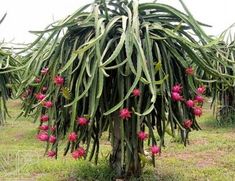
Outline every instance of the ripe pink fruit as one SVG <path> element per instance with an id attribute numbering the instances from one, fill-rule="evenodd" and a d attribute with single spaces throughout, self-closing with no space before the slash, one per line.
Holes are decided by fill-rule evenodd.
<path id="1" fill-rule="evenodd" d="M 77 120 L 77 124 L 83 126 L 87 125 L 89 121 L 85 118 L 83 117 L 78 117 Z"/>
<path id="2" fill-rule="evenodd" d="M 48 67 L 45 67 L 41 69 L 41 73 L 42 75 L 46 75 L 48 73 L 49 69 Z"/>
<path id="3" fill-rule="evenodd" d="M 159 153 L 160 152 L 160 148 L 158 146 L 154 145 L 151 147 L 151 151 L 152 155 L 155 155 Z"/>
<path id="4" fill-rule="evenodd" d="M 57 75 L 54 79 L 54 83 L 59 86 L 63 85 L 64 83 L 64 78 L 61 76 Z"/>
<path id="5" fill-rule="evenodd" d="M 49 138 L 49 142 L 51 143 L 55 143 L 57 139 L 55 136 L 51 135 Z"/>
<path id="6" fill-rule="evenodd" d="M 194 107 L 194 101 L 193 100 L 189 100 L 187 101 L 186 102 L 186 106 L 190 108 Z"/>
<path id="7" fill-rule="evenodd" d="M 35 96 L 38 101 L 41 101 L 47 96 L 41 93 L 37 93 L 36 95 L 35 93 Z"/>
<path id="8" fill-rule="evenodd" d="M 193 123 L 192 120 L 186 119 L 188 120 L 184 120 L 183 124 L 184 128 L 190 128 L 191 127 Z"/>
<path id="9" fill-rule="evenodd" d="M 37 136 L 37 138 L 41 141 L 48 141 L 49 137 L 47 133 L 39 133 Z"/>
<path id="10" fill-rule="evenodd" d="M 204 98 L 202 96 L 198 95 L 196 97 L 195 95 L 195 100 L 200 103 L 203 103 L 204 102 Z"/>
<path id="11" fill-rule="evenodd" d="M 199 94 L 204 94 L 206 90 L 205 86 L 202 86 L 198 87 L 196 91 L 198 95 Z"/>
<path id="12" fill-rule="evenodd" d="M 193 111 L 193 112 L 195 116 L 199 116 L 199 118 L 202 114 L 202 108 L 200 107 L 195 107 Z"/>
<path id="13" fill-rule="evenodd" d="M 172 92 L 171 95 L 172 100 L 177 101 L 181 101 L 183 99 L 182 96 L 179 96 L 181 95 L 177 92 Z"/>
<path id="14" fill-rule="evenodd" d="M 124 119 L 128 120 L 131 116 L 131 112 L 127 109 L 129 108 L 124 108 L 120 110 L 119 114 L 120 118 L 124 120 Z"/>
<path id="15" fill-rule="evenodd" d="M 48 155 L 47 153 L 48 157 L 50 157 L 52 158 L 56 156 L 56 152 L 54 151 L 48 151 Z"/>
<path id="16" fill-rule="evenodd" d="M 187 67 L 185 71 L 187 75 L 193 75 L 194 73 L 194 69 L 192 67 L 188 67 L 188 69 Z"/>
<path id="17" fill-rule="evenodd" d="M 140 92 L 141 93 L 139 89 L 138 90 L 137 88 L 133 90 L 132 93 L 134 97 L 136 97 L 140 96 Z"/>
<path id="18" fill-rule="evenodd" d="M 139 131 L 138 134 L 138 138 L 143 141 L 147 139 L 148 138 L 148 134 L 143 131 Z"/>
<path id="19" fill-rule="evenodd" d="M 40 131 L 41 130 L 46 131 L 49 129 L 48 125 L 43 125 L 39 126 Z"/>
<path id="20" fill-rule="evenodd" d="M 44 103 L 43 101 L 43 106 L 46 108 L 51 108 L 53 105 L 54 104 L 50 101 L 45 101 Z"/>
<path id="21" fill-rule="evenodd" d="M 79 147 L 78 149 L 72 152 L 72 156 L 74 159 L 78 159 L 85 156 L 86 152 L 84 149 L 85 148 Z"/>
<path id="22" fill-rule="evenodd" d="M 75 132 L 71 132 L 73 133 L 70 133 L 68 137 L 69 141 L 73 142 L 76 141 L 77 137 L 77 134 Z"/>
<path id="23" fill-rule="evenodd" d="M 177 84 L 172 87 L 172 92 L 175 92 L 180 94 L 182 90 L 182 86 L 179 84 Z"/>
<path id="24" fill-rule="evenodd" d="M 42 80 L 38 77 L 37 76 L 34 80 L 35 83 L 40 83 L 41 81 Z"/>
<path id="25" fill-rule="evenodd" d="M 41 122 L 47 122 L 49 120 L 49 116 L 47 115 L 41 115 L 41 119 L 40 117 Z"/>

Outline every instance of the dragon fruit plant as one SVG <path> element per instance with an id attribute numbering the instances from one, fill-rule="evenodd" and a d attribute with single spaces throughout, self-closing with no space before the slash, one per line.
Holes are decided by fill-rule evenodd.
<path id="1" fill-rule="evenodd" d="M 68 154 L 75 159 L 86 158 L 97 161 L 101 147 L 100 142 L 103 133 L 108 131 L 112 150 L 110 157 L 110 166 L 116 171 L 117 177 L 127 177 L 131 175 L 139 176 L 142 170 L 141 163 L 142 158 L 148 153 L 152 158 L 153 165 L 163 146 L 165 132 L 170 129 L 173 135 L 181 130 L 182 142 L 186 143 L 189 131 L 200 129 L 194 117 L 203 115 L 202 107 L 206 88 L 203 82 L 203 77 L 196 73 L 200 69 L 208 79 L 216 78 L 221 81 L 230 82 L 231 76 L 222 73 L 216 68 L 216 64 L 219 60 L 215 53 L 217 46 L 216 41 L 205 34 L 201 27 L 203 24 L 194 19 L 182 1 L 186 14 L 168 5 L 157 3 L 147 3 L 139 4 L 137 0 L 130 1 L 126 0 L 119 1 L 115 0 L 103 1 L 98 0 L 81 8 L 65 19 L 52 24 L 42 31 L 33 31 L 38 37 L 24 52 L 26 63 L 18 69 L 24 69 L 22 82 L 17 95 L 23 95 L 23 116 L 33 115 L 40 121 L 37 139 L 46 143 L 46 152 L 49 157 L 57 157 L 59 144 L 62 139 L 68 139 L 64 154 Z"/>
<path id="2" fill-rule="evenodd" d="M 0 125 L 2 125 L 6 120 L 6 116 L 10 116 L 7 109 L 6 102 L 9 98 L 13 98 L 13 94 L 15 91 L 18 84 L 19 86 L 19 75 L 17 71 L 12 71 L 13 69 L 13 67 L 17 67 L 18 65 L 22 65 L 16 60 L 18 59 L 13 58 L 11 52 L 7 51 L 3 48 L 1 49 L 0 50 Z"/>
<path id="3" fill-rule="evenodd" d="M 6 105 L 6 101 L 10 98 L 12 97 L 12 91 L 14 90 L 15 86 L 15 85 L 13 84 L 18 83 L 19 78 L 17 73 L 11 71 L 18 65 L 20 65 L 18 61 L 14 58 L 13 57 L 11 52 L 5 47 L 3 43 L 1 44 L 0 45 L 0 125 L 3 125 L 6 120 L 6 116 L 8 115 L 9 116 Z M 6 16 L 6 13 L 0 20 L 0 24 L 2 23 Z"/>
<path id="4" fill-rule="evenodd" d="M 235 85 L 233 81 L 233 83 L 228 85 L 224 85 L 223 82 L 219 82 L 221 83 L 212 83 L 210 87 L 211 87 L 211 91 L 213 99 L 211 100 L 213 100 L 212 104 L 214 105 L 214 109 L 216 110 L 216 118 L 218 122 L 219 125 L 234 124 L 235 122 L 235 95 L 234 97 Z M 221 46 L 220 51 L 217 52 L 217 56 L 222 60 L 220 64 L 217 66 L 220 66 L 222 71 L 227 74 L 234 76 L 235 74 L 234 64 L 235 62 L 234 55 L 235 49 L 235 41 L 229 38 L 226 42 L 221 42 L 220 45 Z M 223 36 L 228 37 L 232 37 L 230 33 L 230 27 L 229 29 L 225 31 L 222 35 Z M 229 60 L 226 67 L 223 67 L 223 62 L 226 62 L 223 60 Z"/>

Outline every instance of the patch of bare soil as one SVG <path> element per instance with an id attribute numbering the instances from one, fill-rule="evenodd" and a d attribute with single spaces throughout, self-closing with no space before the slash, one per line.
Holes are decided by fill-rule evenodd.
<path id="1" fill-rule="evenodd" d="M 204 152 L 196 154 L 195 156 L 197 159 L 197 161 L 196 166 L 200 168 L 204 168 L 210 166 L 216 165 L 218 161 L 219 158 L 223 157 L 226 153 L 225 151 L 215 151 L 211 152 Z"/>
<path id="2" fill-rule="evenodd" d="M 37 173 L 33 174 L 29 177 L 25 177 L 18 175 L 20 176 L 13 177 L 7 178 L 9 177 L 0 177 L 0 181 L 34 181 L 38 179 L 36 178 L 40 178 L 38 177 L 44 175 L 42 174 L 35 174 Z"/>
<path id="3" fill-rule="evenodd" d="M 16 140 L 20 140 L 24 138 L 25 134 L 23 133 L 18 133 L 14 136 Z"/>
<path id="4" fill-rule="evenodd" d="M 208 140 L 206 139 L 201 138 L 201 139 L 190 140 L 189 143 L 191 145 L 204 145 L 208 144 Z"/>
<path id="5" fill-rule="evenodd" d="M 196 164 L 197 167 L 202 168 L 215 165 L 217 164 L 218 160 L 226 154 L 226 152 L 222 150 L 218 150 L 216 151 L 206 151 L 200 152 L 194 153 L 196 152 L 189 152 L 175 153 L 161 154 L 163 155 L 159 158 L 160 160 L 162 156 L 162 159 L 169 157 L 174 157 L 178 159 L 179 160 L 187 161 L 188 160 L 194 160 Z"/>
<path id="6" fill-rule="evenodd" d="M 8 104 L 8 105 L 11 109 L 16 108 L 21 106 L 21 101 L 17 99 L 18 100 L 9 100 L 7 104 Z"/>
<path id="7" fill-rule="evenodd" d="M 226 138 L 232 141 L 235 141 L 235 128 L 233 131 L 225 133 L 224 136 Z"/>

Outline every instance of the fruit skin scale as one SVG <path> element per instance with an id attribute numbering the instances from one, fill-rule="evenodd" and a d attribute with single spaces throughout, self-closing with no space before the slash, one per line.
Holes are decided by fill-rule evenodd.
<path id="1" fill-rule="evenodd" d="M 133 90 L 132 93 L 134 97 L 136 97 L 140 96 L 141 93 L 139 89 L 137 89 L 137 88 Z"/>
<path id="2" fill-rule="evenodd" d="M 199 94 L 204 94 L 206 90 L 206 87 L 205 86 L 201 86 L 199 87 L 198 87 L 196 91 L 198 95 Z"/>
<path id="3" fill-rule="evenodd" d="M 58 86 L 62 86 L 64 83 L 64 78 L 61 76 L 57 75 L 54 79 L 54 83 Z"/>
<path id="4" fill-rule="evenodd" d="M 73 132 L 69 134 L 68 139 L 68 140 L 72 142 L 76 141 L 77 137 L 77 134 L 74 132 Z"/>
<path id="5" fill-rule="evenodd" d="M 138 138 L 142 141 L 146 140 L 148 138 L 148 134 L 143 131 L 139 131 L 141 132 L 138 132 Z"/>
<path id="6" fill-rule="evenodd" d="M 124 120 L 129 120 L 127 119 L 131 118 L 131 113 L 128 108 L 124 108 L 120 110 L 119 113 L 120 118 Z"/>
<path id="7" fill-rule="evenodd" d="M 186 104 L 188 108 L 190 108 L 194 107 L 194 101 L 192 100 L 188 100 L 187 102 L 186 100 Z"/>
<path id="8" fill-rule="evenodd" d="M 158 146 L 154 145 L 151 147 L 151 151 L 152 155 L 155 155 L 159 153 L 160 152 L 160 148 Z"/>
<path id="9" fill-rule="evenodd" d="M 84 126 L 88 124 L 90 122 L 84 117 L 78 117 L 77 120 L 77 124 L 81 126 Z"/>
<path id="10" fill-rule="evenodd" d="M 193 115 L 200 117 L 202 114 L 202 108 L 200 107 L 194 107 L 193 113 L 195 114 Z"/>
<path id="11" fill-rule="evenodd" d="M 192 124 L 193 124 L 192 120 L 186 119 L 188 120 L 184 120 L 183 124 L 184 128 L 187 128 L 185 129 L 190 128 L 191 128 Z"/>

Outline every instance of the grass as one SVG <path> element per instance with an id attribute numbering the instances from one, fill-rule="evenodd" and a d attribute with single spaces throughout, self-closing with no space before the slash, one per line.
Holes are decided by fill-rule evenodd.
<path id="1" fill-rule="evenodd" d="M 101 158 L 97 166 L 90 162 L 82 160 L 76 161 L 72 159 L 70 155 L 64 157 L 60 155 L 58 160 L 55 160 L 43 157 L 44 151 L 44 144 L 37 141 L 35 137 L 37 131 L 36 128 L 38 124 L 34 124 L 29 118 L 19 118 L 16 122 L 14 119 L 19 114 L 20 108 L 20 101 L 12 101 L 8 103 L 12 117 L 8 119 L 7 123 L 4 127 L 0 127 L 0 180 L 21 180 L 25 181 L 30 180 L 47 181 L 102 180 L 111 180 L 114 174 L 108 166 L 108 157 L 107 153 L 109 146 L 104 139 L 102 146 Z M 197 180 L 208 181 L 233 181 L 235 177 L 235 126 L 231 125 L 221 127 L 214 121 L 210 110 L 206 109 L 204 116 L 198 120 L 203 130 L 199 131 L 194 131 L 190 133 L 190 143 L 186 148 L 181 144 L 177 143 L 168 136 L 166 140 L 166 147 L 163 148 L 162 155 L 157 157 L 156 162 L 156 169 L 149 165 L 144 168 L 143 176 L 139 180 L 185 181 Z"/>
<path id="2" fill-rule="evenodd" d="M 163 151 L 163 155 L 159 159 L 157 163 L 158 169 L 156 169 L 158 174 L 162 176 L 162 180 L 177 180 L 184 181 L 192 180 L 227 181 L 231 181 L 235 179 L 235 161 L 234 163 L 235 155 L 235 125 L 223 126 L 225 127 L 218 126 L 217 122 L 213 119 L 211 111 L 205 108 L 204 112 L 205 112 L 204 116 L 199 119 L 199 123 L 203 129 L 200 131 L 195 131 L 190 134 L 190 144 L 186 148 L 179 144 L 174 143 L 168 140 L 167 147 Z"/>

